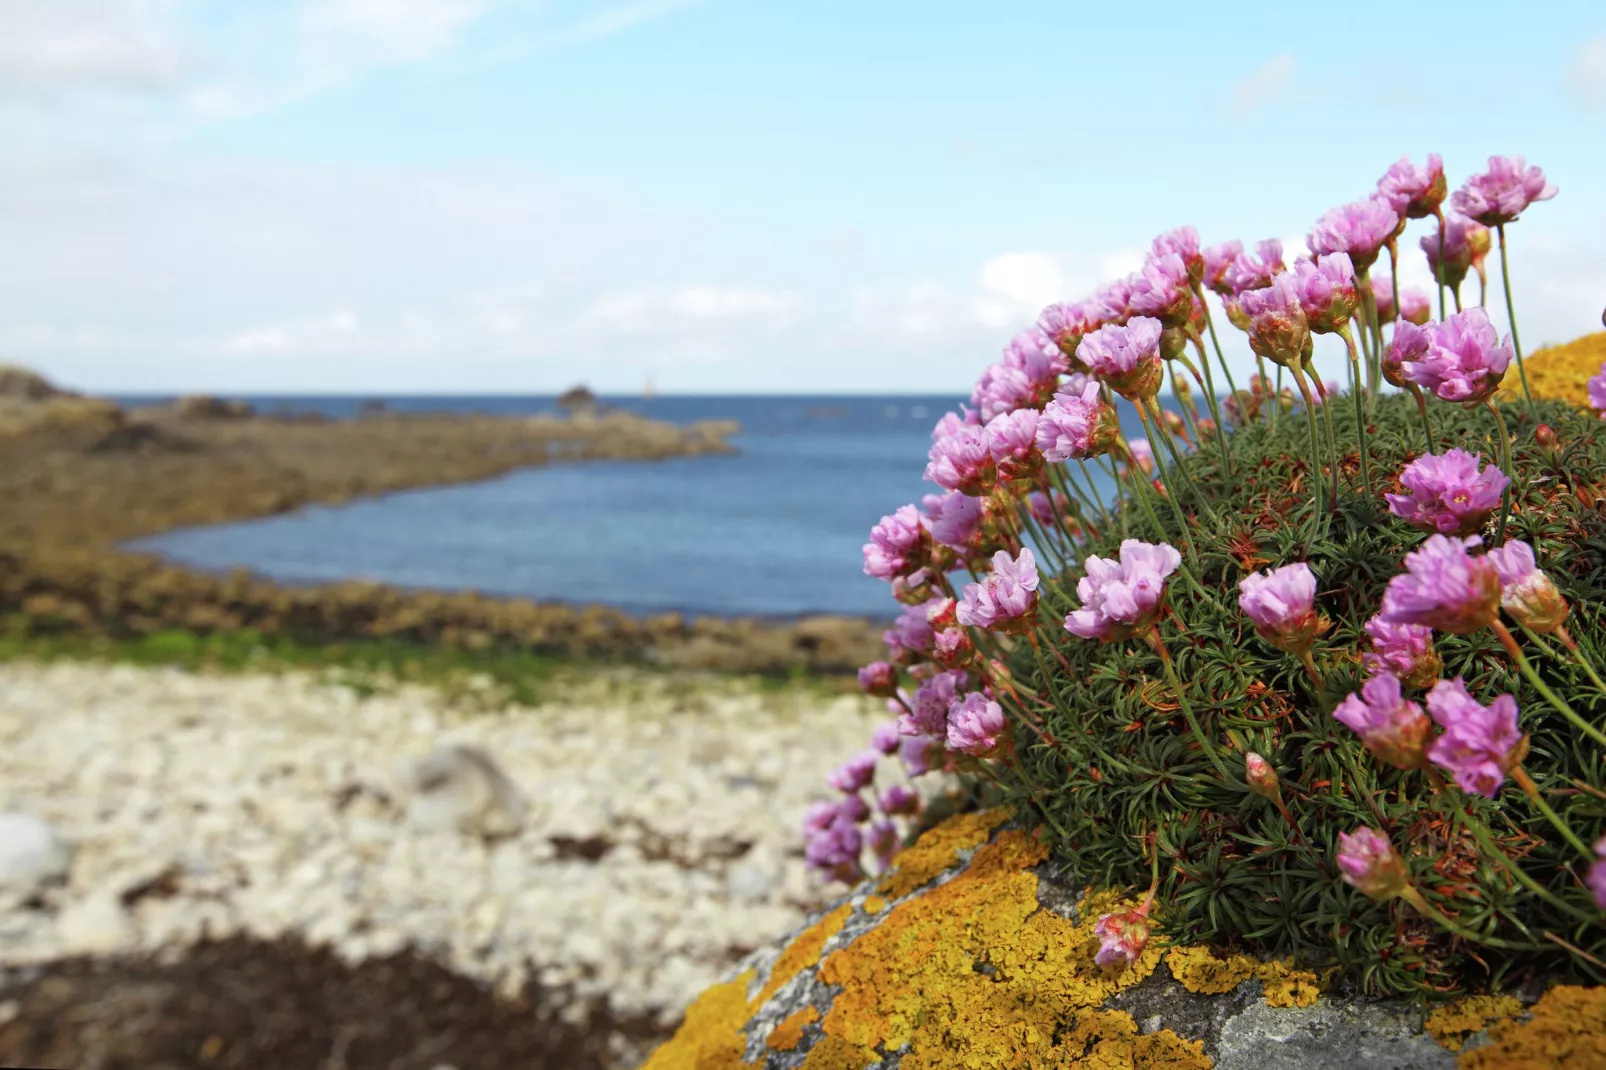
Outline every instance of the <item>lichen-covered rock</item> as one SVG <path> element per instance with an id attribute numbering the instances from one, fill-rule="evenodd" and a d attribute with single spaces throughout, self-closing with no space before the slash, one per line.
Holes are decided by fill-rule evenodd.
<path id="1" fill-rule="evenodd" d="M 1070 875 L 1047 861 L 1044 845 L 1000 810 L 954 817 L 924 834 L 886 875 L 862 885 L 799 931 L 755 953 L 693 1005 L 675 1036 L 652 1055 L 644 1070 L 939 1070 L 943 1068 L 1154 1068 L 1407 1070 L 1457 1067 L 1501 1068 L 1523 1066 L 1585 1067 L 1606 1049 L 1606 990 L 1558 987 L 1542 999 L 1527 1022 L 1520 1002 L 1510 997 L 1471 997 L 1429 1016 L 1411 1005 L 1322 992 L 1325 978 L 1294 966 L 1194 948 L 1148 948 L 1123 971 L 1111 975 L 1094 964 L 1096 919 L 1122 902 L 1116 893 L 1080 890 Z"/>

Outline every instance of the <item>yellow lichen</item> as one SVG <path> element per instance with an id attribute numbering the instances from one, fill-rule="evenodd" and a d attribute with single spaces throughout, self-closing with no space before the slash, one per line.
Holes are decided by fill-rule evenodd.
<path id="1" fill-rule="evenodd" d="M 802 1064 L 802 1070 L 861 1070 L 877 1060 L 875 1052 L 852 1044 L 835 1037 L 825 1036 L 810 1049 Z"/>
<path id="2" fill-rule="evenodd" d="M 1462 1053 L 1457 1063 L 1461 1070 L 1595 1070 L 1606 1065 L 1606 989 L 1563 985 L 1550 989 L 1532 1009 L 1530 1020 L 1520 1024 L 1508 1020 L 1491 1026 L 1492 1044 Z"/>
<path id="3" fill-rule="evenodd" d="M 852 911 L 851 905 L 844 903 L 798 935 L 778 958 L 763 989 L 753 1001 L 754 1010 L 764 1004 L 784 985 L 799 973 L 817 964 L 824 945 L 842 928 Z"/>
<path id="4" fill-rule="evenodd" d="M 1314 1003 L 1321 992 L 1321 981 L 1314 972 L 1295 969 L 1283 961 L 1262 962 L 1246 955 L 1231 955 L 1222 959 L 1205 947 L 1172 947 L 1166 953 L 1166 963 L 1173 976 L 1187 991 L 1198 994 L 1222 994 L 1253 978 L 1258 978 L 1263 984 L 1265 1002 L 1270 1006 L 1280 1008 L 1304 1007 Z"/>
<path id="5" fill-rule="evenodd" d="M 1598 372 L 1606 358 L 1606 332 L 1595 332 L 1562 345 L 1546 347 L 1526 356 L 1525 365 L 1530 389 L 1536 398 L 1554 398 L 1568 401 L 1580 407 L 1589 407 L 1587 380 Z M 1517 366 L 1513 360 L 1502 382 L 1499 396 L 1511 400 L 1520 399 L 1523 393 Z"/>
<path id="6" fill-rule="evenodd" d="M 1523 1007 L 1520 1001 L 1508 995 L 1473 995 L 1440 1007 L 1431 1013 L 1425 1021 L 1425 1031 L 1449 1051 L 1460 1051 L 1468 1036 L 1484 1029 L 1493 1021 L 1512 1018 L 1522 1014 Z"/>
<path id="7" fill-rule="evenodd" d="M 778 1023 L 765 1042 L 772 1049 L 782 1051 L 794 1050 L 798 1044 L 807 1026 L 818 1020 L 819 1016 L 818 1012 L 813 1006 L 809 1006 Z"/>
<path id="8" fill-rule="evenodd" d="M 893 899 L 900 898 L 927 883 L 957 863 L 961 851 L 976 847 L 986 842 L 995 829 L 1009 817 L 1007 809 L 997 808 L 987 811 L 957 815 L 926 831 L 911 845 L 898 854 L 893 868 L 880 881 L 876 890 L 880 895 Z"/>
<path id="9" fill-rule="evenodd" d="M 1289 969 L 1281 963 L 1266 963 L 1258 973 L 1263 981 L 1265 1003 L 1274 1008 L 1292 1008 L 1309 1006 L 1315 1003 L 1321 991 L 1317 976 L 1313 972 Z"/>
<path id="10" fill-rule="evenodd" d="M 1111 977 L 1092 961 L 1099 942 L 1093 931 L 1098 913 L 1136 904 L 1107 892 L 1089 896 L 1077 925 L 1037 905 L 1037 877 L 1028 869 L 1045 858 L 1044 845 L 1013 829 L 977 851 L 966 868 L 948 882 L 893 907 L 879 926 L 823 959 L 819 979 L 840 988 L 822 1022 L 824 1033 L 869 1052 L 902 1049 L 901 1070 L 949 1070 L 954 1067 L 1084 1068 L 1091 1070 L 1144 1067 L 1210 1067 L 1201 1043 L 1187 1041 L 1168 1030 L 1142 1036 L 1128 1014 L 1097 1009 L 1107 998 L 1152 974 L 1162 956 L 1158 949 L 1146 950 L 1132 966 Z"/>
<path id="11" fill-rule="evenodd" d="M 876 914 L 885 909 L 887 901 L 883 896 L 877 895 L 870 895 L 863 901 L 862 908 L 866 914 Z"/>
<path id="12" fill-rule="evenodd" d="M 745 1040 L 742 1029 L 750 1013 L 746 993 L 754 978 L 753 971 L 748 971 L 734 981 L 713 986 L 704 992 L 688 1009 L 682 1023 L 672 1038 L 656 1049 L 641 1070 L 739 1070 L 747 1065 L 744 1060 Z"/>

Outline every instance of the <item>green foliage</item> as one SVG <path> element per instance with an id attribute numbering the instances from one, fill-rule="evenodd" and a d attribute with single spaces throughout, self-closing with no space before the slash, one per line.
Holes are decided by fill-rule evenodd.
<path id="1" fill-rule="evenodd" d="M 1074 605 L 1078 568 L 1043 580 L 1039 648 L 1017 643 L 1009 665 L 1027 702 L 1040 695 L 1043 720 L 1058 750 L 1018 724 L 1014 742 L 1043 806 L 1018 790 L 1013 802 L 1043 812 L 1062 835 L 1057 847 L 1090 882 L 1146 888 L 1154 849 L 1160 856 L 1159 916 L 1168 938 L 1336 964 L 1368 991 L 1392 994 L 1480 987 L 1528 974 L 1606 979 L 1606 972 L 1561 947 L 1558 938 L 1606 961 L 1606 925 L 1582 882 L 1587 863 L 1508 780 L 1496 801 L 1432 789 L 1422 773 L 1383 767 L 1331 713 L 1363 680 L 1364 623 L 1378 611 L 1385 585 L 1424 536 L 1391 515 L 1380 497 L 1425 441 L 1411 397 L 1377 398 L 1366 429 L 1374 485 L 1371 497 L 1361 494 L 1355 414 L 1347 397 L 1331 407 L 1339 444 L 1345 444 L 1338 509 L 1312 524 L 1312 472 L 1306 421 L 1299 413 L 1252 424 L 1230 437 L 1235 473 L 1227 477 L 1215 448 L 1193 453 L 1184 463 L 1220 521 L 1213 526 L 1174 479 L 1168 482 L 1189 514 L 1203 594 L 1175 575 L 1168 584 L 1172 613 L 1160 630 L 1206 734 L 1241 774 L 1244 752 L 1255 750 L 1273 763 L 1296 827 L 1291 827 L 1272 802 L 1223 783 L 1191 734 L 1156 653 L 1139 640 L 1100 644 L 1065 633 L 1059 621 Z M 1606 493 L 1606 441 L 1594 415 L 1547 401 L 1538 410 L 1559 436 L 1559 452 L 1541 451 L 1519 405 L 1502 409 L 1514 435 L 1513 512 L 1506 536 L 1528 539 L 1574 608 L 1567 627 L 1587 652 L 1606 652 L 1606 516 L 1596 497 Z M 1524 765 L 1558 813 L 1590 843 L 1606 829 L 1606 773 L 1600 748 L 1574 730 L 1517 673 L 1493 633 L 1435 637 L 1449 678 L 1460 674 L 1479 701 L 1514 692 L 1533 748 Z M 1237 582 L 1250 571 L 1307 561 L 1318 580 L 1318 608 L 1333 624 L 1313 652 L 1326 686 L 1318 688 L 1296 659 L 1262 641 L 1237 606 Z M 1451 935 L 1399 900 L 1378 905 L 1342 882 L 1335 863 L 1338 834 L 1364 825 L 1382 830 L 1406 859 L 1414 882 L 1435 907 L 1487 941 L 1474 944 Z M 1543 679 L 1594 724 L 1606 720 L 1606 698 L 1571 661 L 1543 654 L 1530 638 L 1525 648 Z M 1492 415 L 1434 402 L 1435 451 L 1459 446 L 1497 461 Z M 1124 503 L 1118 523 L 1087 540 L 1085 552 L 1114 557 L 1122 535 L 1184 547 L 1168 506 L 1152 514 Z M 1467 826 L 1469 812 L 1491 830 L 1500 857 L 1482 849 Z M 1550 902 L 1517 882 L 1515 866 L 1555 898 Z"/>

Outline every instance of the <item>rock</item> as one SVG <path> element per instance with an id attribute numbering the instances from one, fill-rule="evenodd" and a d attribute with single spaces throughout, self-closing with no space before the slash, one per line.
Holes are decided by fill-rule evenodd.
<path id="1" fill-rule="evenodd" d="M 29 814 L 10 812 L 0 814 L 0 901 L 9 898 L 25 901 L 38 894 L 48 884 L 65 879 L 70 869 L 72 858 L 72 849 L 59 838 L 46 822 Z"/>
<path id="2" fill-rule="evenodd" d="M 106 954 L 127 949 L 134 943 L 135 931 L 132 921 L 118 899 L 109 894 L 101 893 L 71 904 L 62 911 L 57 919 L 57 936 L 69 954 Z"/>
<path id="3" fill-rule="evenodd" d="M 68 393 L 56 387 L 42 375 L 25 368 L 9 365 L 0 365 L 0 398 L 17 399 L 28 401 L 38 401 L 63 395 Z"/>
<path id="4" fill-rule="evenodd" d="M 409 806 L 409 816 L 420 827 L 432 830 L 452 829 L 491 838 L 515 834 L 522 826 L 527 815 L 527 805 L 517 788 L 488 755 L 477 747 L 449 744 L 413 764 L 410 772 L 414 795 Z"/>
<path id="5" fill-rule="evenodd" d="M 1226 1070 L 1448 1070 L 1456 1066 L 1455 1049 L 1485 1044 L 1478 1021 L 1504 1038 L 1522 1004 L 1508 998 L 1502 1011 L 1450 1017 L 1463 1031 L 1429 1035 L 1421 1011 L 1405 1000 L 1368 999 L 1342 990 L 1324 991 L 1316 974 L 1290 965 L 1192 948 L 1151 946 L 1117 976 L 1104 973 L 1094 962 L 1097 917 L 1124 907 L 1118 895 L 1086 891 L 1058 864 L 1045 864 L 1046 849 L 1001 811 L 955 816 L 925 833 L 888 874 L 857 887 L 795 932 L 754 952 L 693 1004 L 674 1037 L 649 1058 L 642 1070 L 705 1070 L 742 1065 L 777 1070 L 824 1066 L 895 1070 L 913 1050 L 921 1066 L 1142 1066 Z M 1560 986 L 1552 991 L 1576 1002 L 1586 990 Z M 1595 1027 L 1576 1014 L 1568 1027 L 1583 1033 Z"/>
<path id="6" fill-rule="evenodd" d="M 594 414 L 598 412 L 599 404 L 596 395 L 585 385 L 578 385 L 557 396 L 556 403 L 559 409 L 572 416 L 583 413 Z"/>
<path id="7" fill-rule="evenodd" d="M 174 401 L 173 410 L 177 416 L 187 419 L 246 419 L 256 414 L 254 408 L 247 402 L 231 399 L 225 399 L 206 394 L 185 395 Z"/>

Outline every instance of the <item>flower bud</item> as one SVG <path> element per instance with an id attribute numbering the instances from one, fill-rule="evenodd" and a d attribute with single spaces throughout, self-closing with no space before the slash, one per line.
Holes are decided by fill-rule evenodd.
<path id="1" fill-rule="evenodd" d="M 1183 355 L 1186 348 L 1188 337 L 1185 330 L 1181 327 L 1167 327 L 1162 332 L 1159 339 L 1159 353 L 1162 359 L 1169 361 L 1174 360 Z"/>
<path id="2" fill-rule="evenodd" d="M 1404 862 L 1381 833 L 1364 826 L 1353 833 L 1340 833 L 1337 859 L 1344 881 L 1374 900 L 1381 902 L 1397 897 L 1409 887 L 1408 876 Z"/>
<path id="3" fill-rule="evenodd" d="M 1094 962 L 1107 970 L 1118 972 L 1132 965 L 1146 948 L 1150 933 L 1146 904 L 1144 907 L 1103 915 L 1096 922 L 1094 932 L 1100 939 L 1100 946 Z"/>
<path id="4" fill-rule="evenodd" d="M 1202 417 L 1197 422 L 1196 426 L 1198 434 L 1202 438 L 1212 438 L 1217 434 L 1218 430 L 1215 421 L 1208 417 Z"/>
<path id="5" fill-rule="evenodd" d="M 858 679 L 861 689 L 867 694 L 878 697 L 891 698 L 896 694 L 897 684 L 897 671 L 889 662 L 877 661 L 858 670 Z"/>
<path id="6" fill-rule="evenodd" d="M 1500 606 L 1520 625 L 1542 634 L 1552 633 L 1562 625 L 1569 611 L 1568 603 L 1548 575 L 1537 567 L 1532 547 L 1524 541 L 1514 539 L 1487 554 L 1499 574 L 1501 591 Z"/>
<path id="7" fill-rule="evenodd" d="M 1540 424 L 1535 430 L 1535 439 L 1540 448 L 1547 453 L 1553 453 L 1558 445 L 1558 439 L 1554 430 L 1547 424 Z M 1603 316 L 1603 322 L 1606 322 L 1606 316 Z"/>
<path id="8" fill-rule="evenodd" d="M 1270 764 L 1259 753 L 1249 752 L 1245 759 L 1247 785 L 1252 792 L 1270 800 L 1277 800 L 1280 796 L 1280 782 L 1277 774 Z"/>
<path id="9" fill-rule="evenodd" d="M 1162 410 L 1161 415 L 1163 424 L 1169 433 L 1185 440 L 1189 438 L 1185 422 L 1181 415 L 1171 410 Z"/>

